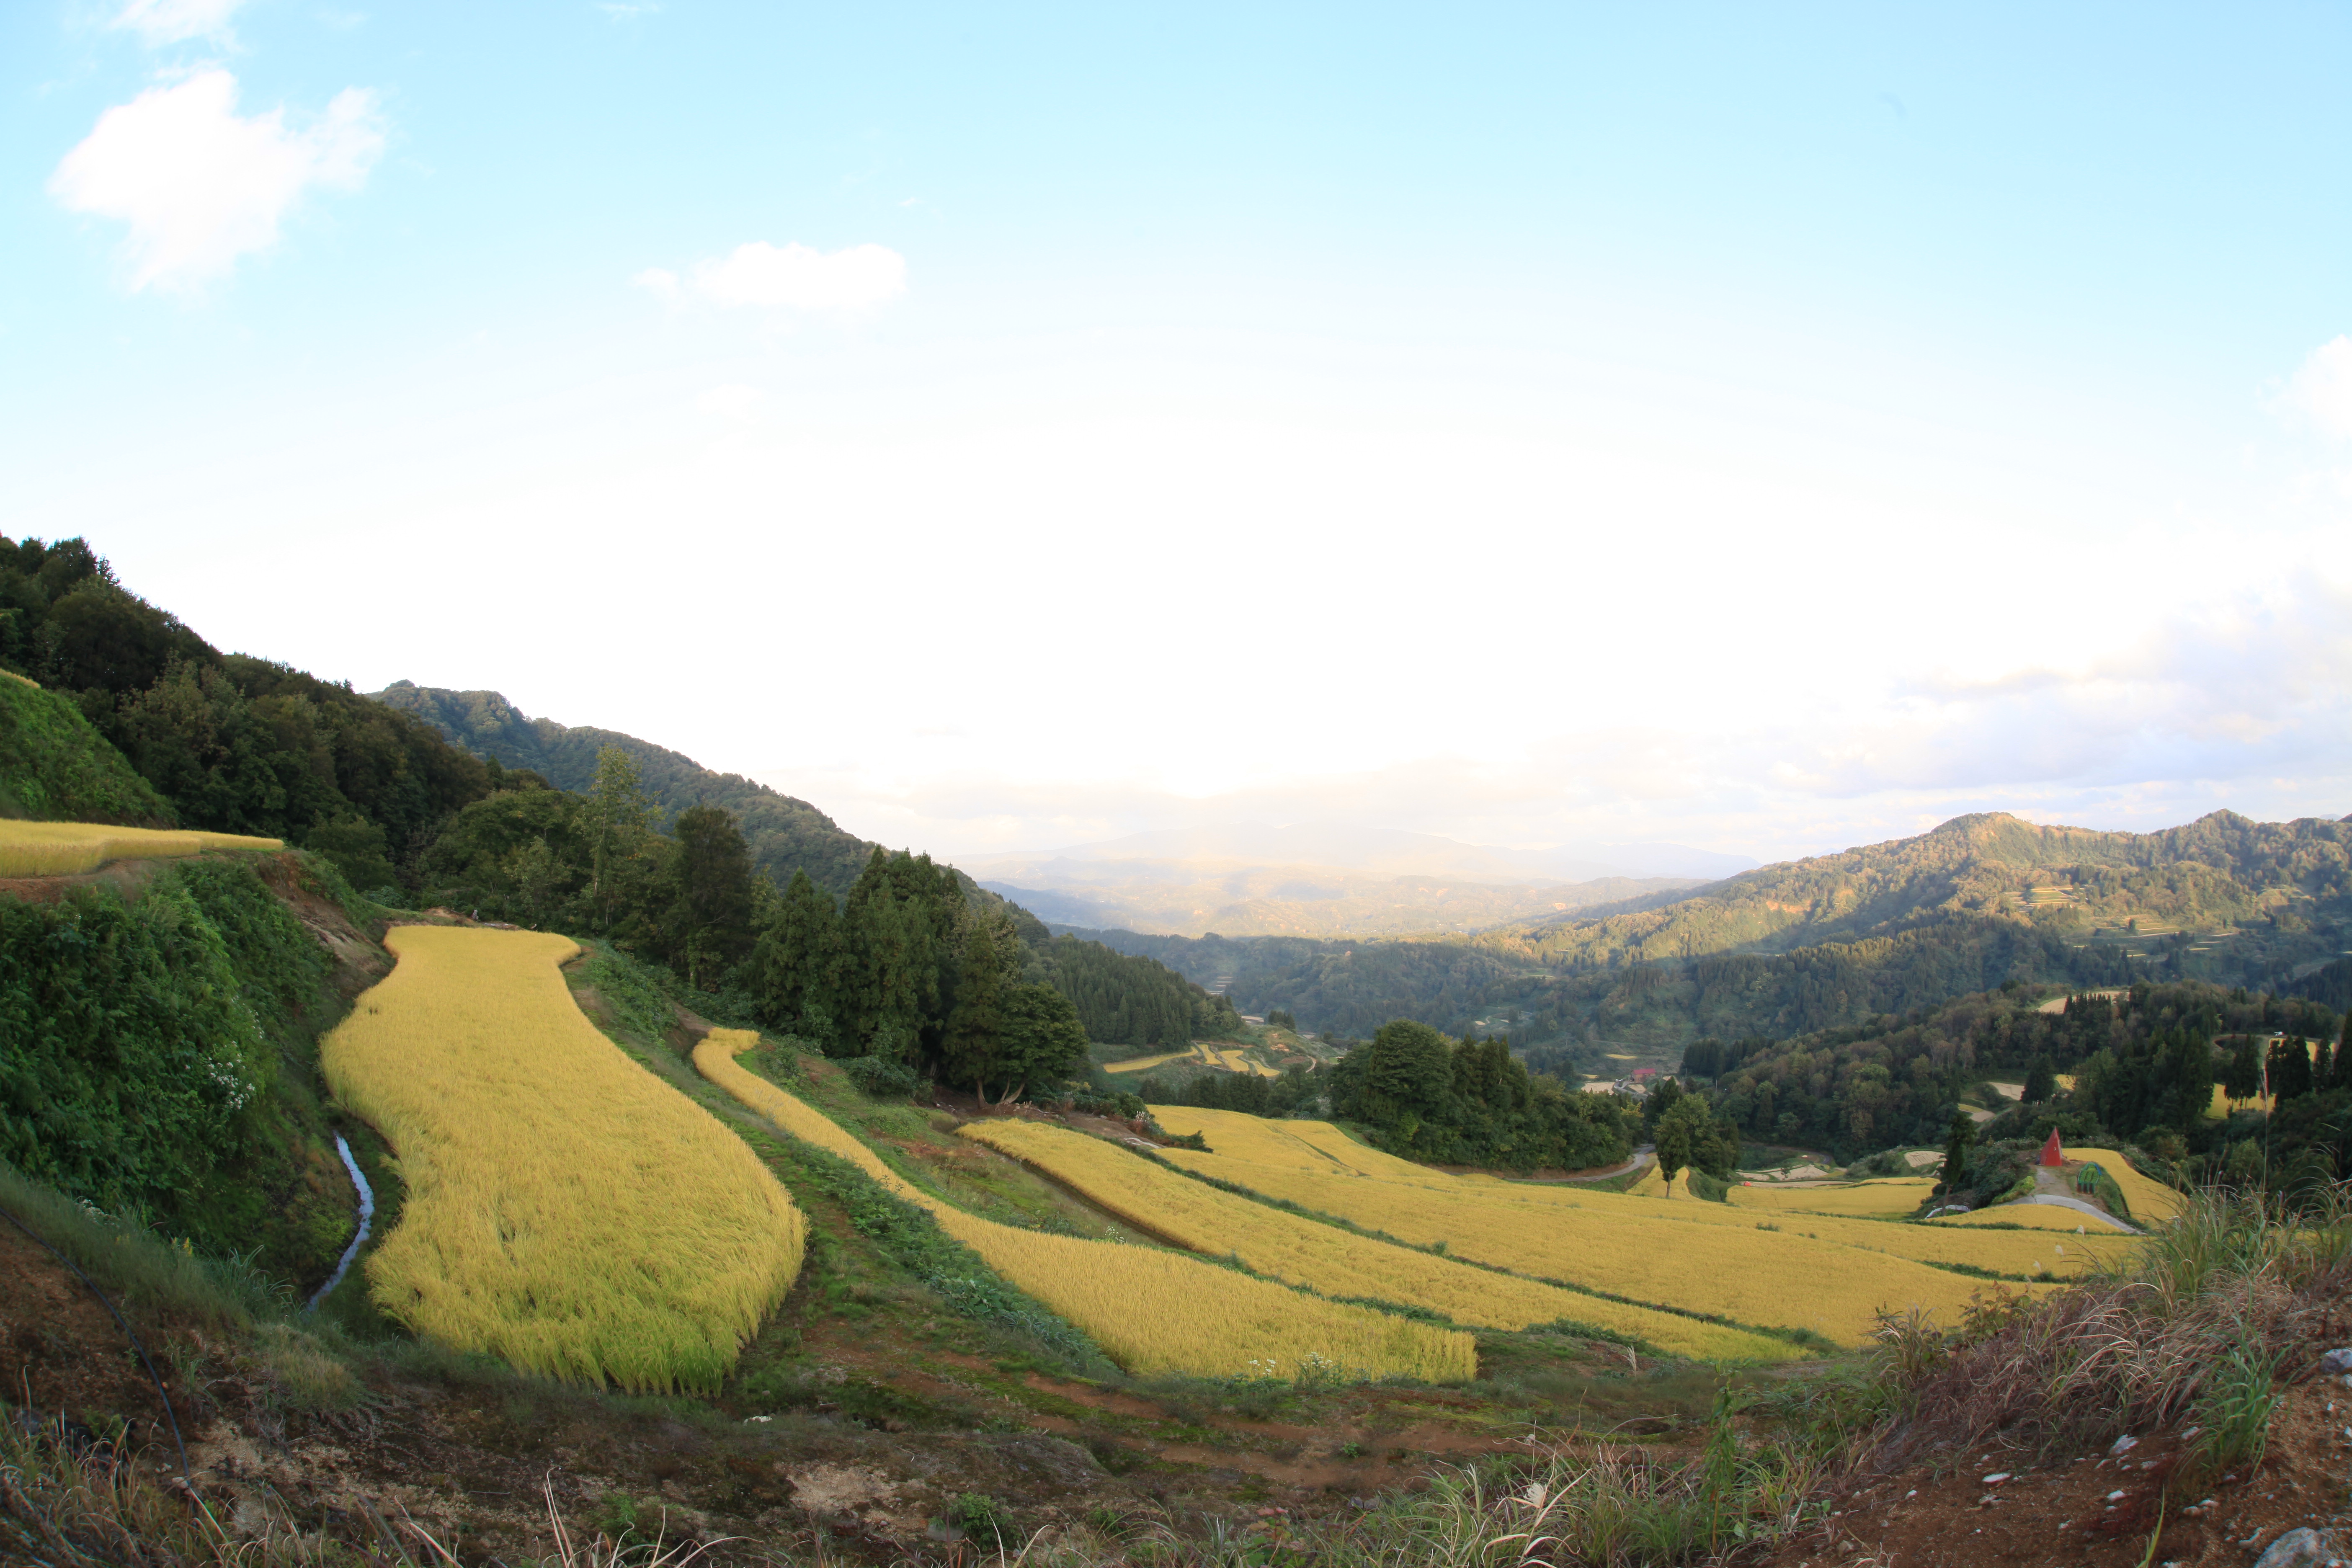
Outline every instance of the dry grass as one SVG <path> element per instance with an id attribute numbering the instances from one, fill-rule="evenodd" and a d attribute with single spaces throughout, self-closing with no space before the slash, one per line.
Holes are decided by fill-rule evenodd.
<path id="1" fill-rule="evenodd" d="M 1608 1300 L 1409 1250 L 1218 1191 L 1104 1142 L 1065 1129 L 1011 1120 L 968 1123 L 961 1133 L 1034 1165 L 1121 1218 L 1199 1253 L 1233 1255 L 1253 1271 L 1331 1297 L 1383 1300 L 1433 1310 L 1456 1322 L 1509 1331 L 1570 1320 L 1636 1339 L 1671 1353 L 1716 1362 L 1779 1361 L 1805 1353 L 1784 1341 Z"/>
<path id="2" fill-rule="evenodd" d="M 1469 1335 L 1358 1307 L 1329 1302 L 1174 1252 L 1015 1228 L 970 1215 L 911 1184 L 840 1126 L 795 1097 L 742 1068 L 733 1057 L 757 1042 L 750 1030 L 714 1030 L 696 1047 L 695 1065 L 704 1075 L 791 1134 L 852 1162 L 897 1195 L 930 1212 L 946 1233 L 971 1248 L 997 1274 L 1086 1332 L 1120 1364 L 1137 1372 L 1230 1376 L 1256 1374 L 1292 1377 L 1318 1365 L 1351 1377 L 1408 1376 L 1433 1382 L 1464 1381 L 1475 1373 L 1475 1342 Z"/>
<path id="3" fill-rule="evenodd" d="M 805 1232 L 801 1214 L 753 1152 L 702 1110 L 626 1058 L 578 1012 L 556 967 L 578 951 L 568 938 L 541 933 L 407 925 L 387 934 L 399 964 L 322 1044 L 322 1065 L 331 1090 L 394 1145 L 409 1194 L 400 1222 L 366 1266 L 374 1300 L 390 1315 L 444 1344 L 491 1352 L 527 1372 L 639 1390 L 716 1388 L 762 1318 L 781 1300 L 800 1269 Z"/>
<path id="4" fill-rule="evenodd" d="M 1935 1444 L 2046 1451 L 2057 1444 L 2100 1442 L 2125 1431 L 2143 1432 L 2195 1414 L 2207 1462 L 2220 1469 L 2258 1456 L 2271 1406 L 2273 1376 L 2339 1322 L 2341 1295 L 2352 1282 L 2352 1227 L 2346 1212 L 2352 1188 L 2340 1184 L 2294 1210 L 2257 1194 L 2182 1195 L 2175 1216 L 2122 1268 L 1958 1335 L 1903 1320 L 1884 1324 L 1881 1338 L 1892 1381 L 1903 1389 L 1902 1405 L 1882 1433 L 1876 1462 L 1887 1466 Z"/>
<path id="5" fill-rule="evenodd" d="M 116 859 L 184 858 L 213 849 L 277 850 L 283 847 L 282 840 L 211 832 L 149 829 L 93 824 L 0 820 L 0 876 L 19 877 L 75 875 L 88 872 Z"/>

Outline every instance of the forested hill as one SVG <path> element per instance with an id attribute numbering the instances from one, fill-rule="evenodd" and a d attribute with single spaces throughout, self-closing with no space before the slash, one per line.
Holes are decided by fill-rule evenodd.
<path id="1" fill-rule="evenodd" d="M 843 830 L 818 808 L 741 776 L 710 771 L 680 753 L 621 732 L 525 717 L 499 692 L 424 688 L 403 680 L 372 695 L 374 700 L 426 721 L 450 741 L 475 756 L 538 773 L 557 789 L 584 793 L 593 783 L 598 753 L 606 746 L 617 746 L 637 762 L 643 784 L 667 821 L 696 805 L 720 807 L 735 815 L 755 866 L 769 874 L 781 889 L 798 869 L 835 896 L 848 893 L 876 847 Z"/>
<path id="2" fill-rule="evenodd" d="M 2151 1144 L 2167 1126 L 2191 1134 L 2203 1121 L 2224 1061 L 2240 1050 L 2262 1051 L 2272 1035 L 2332 1043 L 2342 1030 L 2341 1016 L 2323 1004 L 2182 981 L 2135 985 L 2123 993 L 2044 1000 L 2039 989 L 2017 986 L 1963 997 L 1936 1008 L 1779 1041 L 1696 1042 L 1684 1054 L 1685 1077 L 1711 1087 L 1717 1110 L 1755 1137 L 1832 1148 L 1846 1158 L 1893 1145 L 1938 1143 L 1957 1106 L 1990 1079 L 2021 1086 L 2043 1113 L 2056 1106 L 2083 1119 L 2066 1123 L 2070 1137 L 2095 1123 Z M 1999 1131 L 2019 1134 L 2032 1110 L 2012 1112 Z M 2073 1090 L 2058 1100 L 2053 1073 L 2071 1076 Z"/>
<path id="3" fill-rule="evenodd" d="M 2220 812 L 2186 826 L 2144 835 L 2039 827 L 2000 814 L 1958 818 L 1918 837 L 1748 871 L 1661 906 L 1507 927 L 1453 941 L 1370 942 L 1142 937 L 1121 931 L 1085 932 L 1125 952 L 1147 953 L 1205 984 L 1225 979 L 1244 1010 L 1286 1008 L 1307 1028 L 1360 1034 L 1388 1016 L 1412 1016 L 1446 1031 L 1506 1028 L 1515 1043 L 1667 1049 L 1706 1035 L 1788 1037 L 1909 1012 L 2016 980 L 2086 987 L 2183 978 L 2277 989 L 2352 945 L 2352 826 L 2314 818 L 2270 825 Z"/>
<path id="4" fill-rule="evenodd" d="M 2352 825 L 2320 818 L 2263 824 L 2223 810 L 2182 826 L 2144 835 L 2034 825 L 2000 812 L 1958 817 L 1921 836 L 1759 868 L 1706 887 L 1655 908 L 1523 923 L 1482 932 L 1476 944 L 1500 955 L 1535 958 L 1551 967 L 1582 969 L 1732 952 L 1767 952 L 1889 936 L 1960 916 L 2008 920 L 2079 941 L 2095 932 L 2143 935 L 2213 931 L 2256 921 L 2341 919 L 2352 904 Z"/>
<path id="5" fill-rule="evenodd" d="M 349 688 L 263 658 L 221 652 L 174 616 L 131 592 L 84 541 L 0 540 L 0 668 L 38 684 L 40 693 L 14 682 L 0 748 L 8 776 L 0 810 L 39 816 L 58 815 L 122 822 L 174 821 L 182 826 L 283 837 L 329 856 L 358 888 L 390 885 L 450 814 L 495 787 L 491 770 L 418 720 L 362 699 Z"/>

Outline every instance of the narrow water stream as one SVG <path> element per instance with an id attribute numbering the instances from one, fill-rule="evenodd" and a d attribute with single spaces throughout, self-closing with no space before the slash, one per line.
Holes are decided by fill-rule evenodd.
<path id="1" fill-rule="evenodd" d="M 374 1205 L 373 1191 L 353 1156 L 344 1137 L 339 1133 L 335 1136 L 336 1148 L 359 1194 L 358 1222 L 357 1232 L 344 1251 L 334 1273 L 311 1298 L 306 1310 L 315 1311 L 320 1304 L 343 1279 L 359 1251 L 370 1237 Z"/>

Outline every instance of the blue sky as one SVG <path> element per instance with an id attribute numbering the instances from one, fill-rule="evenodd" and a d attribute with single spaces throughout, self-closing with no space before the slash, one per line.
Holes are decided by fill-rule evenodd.
<path id="1" fill-rule="evenodd" d="M 2347 811 L 2352 505 L 2352 8 L 1255 7 L 307 6 L 269 0 L 110 0 L 1 13 L 0 532 L 89 536 L 132 584 L 215 639 L 373 688 L 394 679 L 502 689 L 531 713 L 627 729 L 807 795 L 861 833 L 948 852 L 1043 846 L 1202 820 L 1339 820 L 1526 845 L 1656 837 L 1770 857 L 1912 831 L 1967 808 L 2147 828 L 2225 805 L 2265 817 Z"/>

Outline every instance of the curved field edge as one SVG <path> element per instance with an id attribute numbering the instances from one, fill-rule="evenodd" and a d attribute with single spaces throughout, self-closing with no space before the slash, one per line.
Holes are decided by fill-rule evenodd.
<path id="1" fill-rule="evenodd" d="M 0 877 L 68 876 L 87 873 L 117 859 L 185 858 L 217 849 L 276 851 L 284 847 L 279 839 L 198 830 L 142 828 L 88 823 L 0 819 Z"/>
<path id="2" fill-rule="evenodd" d="M 366 1264 L 373 1299 L 383 1310 L 420 1334 L 457 1348 L 488 1352 L 530 1373 L 640 1391 L 715 1390 L 798 1274 L 806 1237 L 803 1215 L 754 1152 L 701 1108 L 631 1060 L 577 1010 L 558 968 L 579 951 L 569 938 L 536 933 L 404 925 L 385 936 L 399 962 L 322 1043 L 321 1065 L 332 1092 L 392 1145 L 409 1194 L 400 1221 Z"/>
<path id="3" fill-rule="evenodd" d="M 1304 1373 L 1465 1382 L 1476 1374 L 1474 1336 L 1356 1306 L 1335 1303 L 1187 1256 L 1141 1247 L 1024 1230 L 972 1216 L 914 1185 L 848 1131 L 801 1100 L 744 1068 L 734 1058 L 758 1042 L 750 1030 L 717 1029 L 695 1047 L 694 1064 L 710 1080 L 792 1135 L 854 1163 L 893 1194 L 929 1211 L 945 1232 L 969 1247 L 1006 1280 L 1084 1331 L 1130 1373 L 1214 1376 L 1297 1376 Z"/>
<path id="4" fill-rule="evenodd" d="M 1335 1298 L 1381 1300 L 1439 1313 L 1457 1324 L 1511 1331 L 1554 1326 L 1588 1328 L 1667 1354 L 1719 1363 L 1772 1362 L 1805 1355 L 1803 1348 L 1782 1340 L 1609 1300 L 1417 1251 L 1219 1190 L 1174 1169 L 1152 1163 L 1111 1144 L 1066 1129 L 1009 1121 L 967 1123 L 959 1134 L 1029 1163 L 1120 1218 L 1202 1253 L 1228 1252 L 1255 1272 Z"/>

